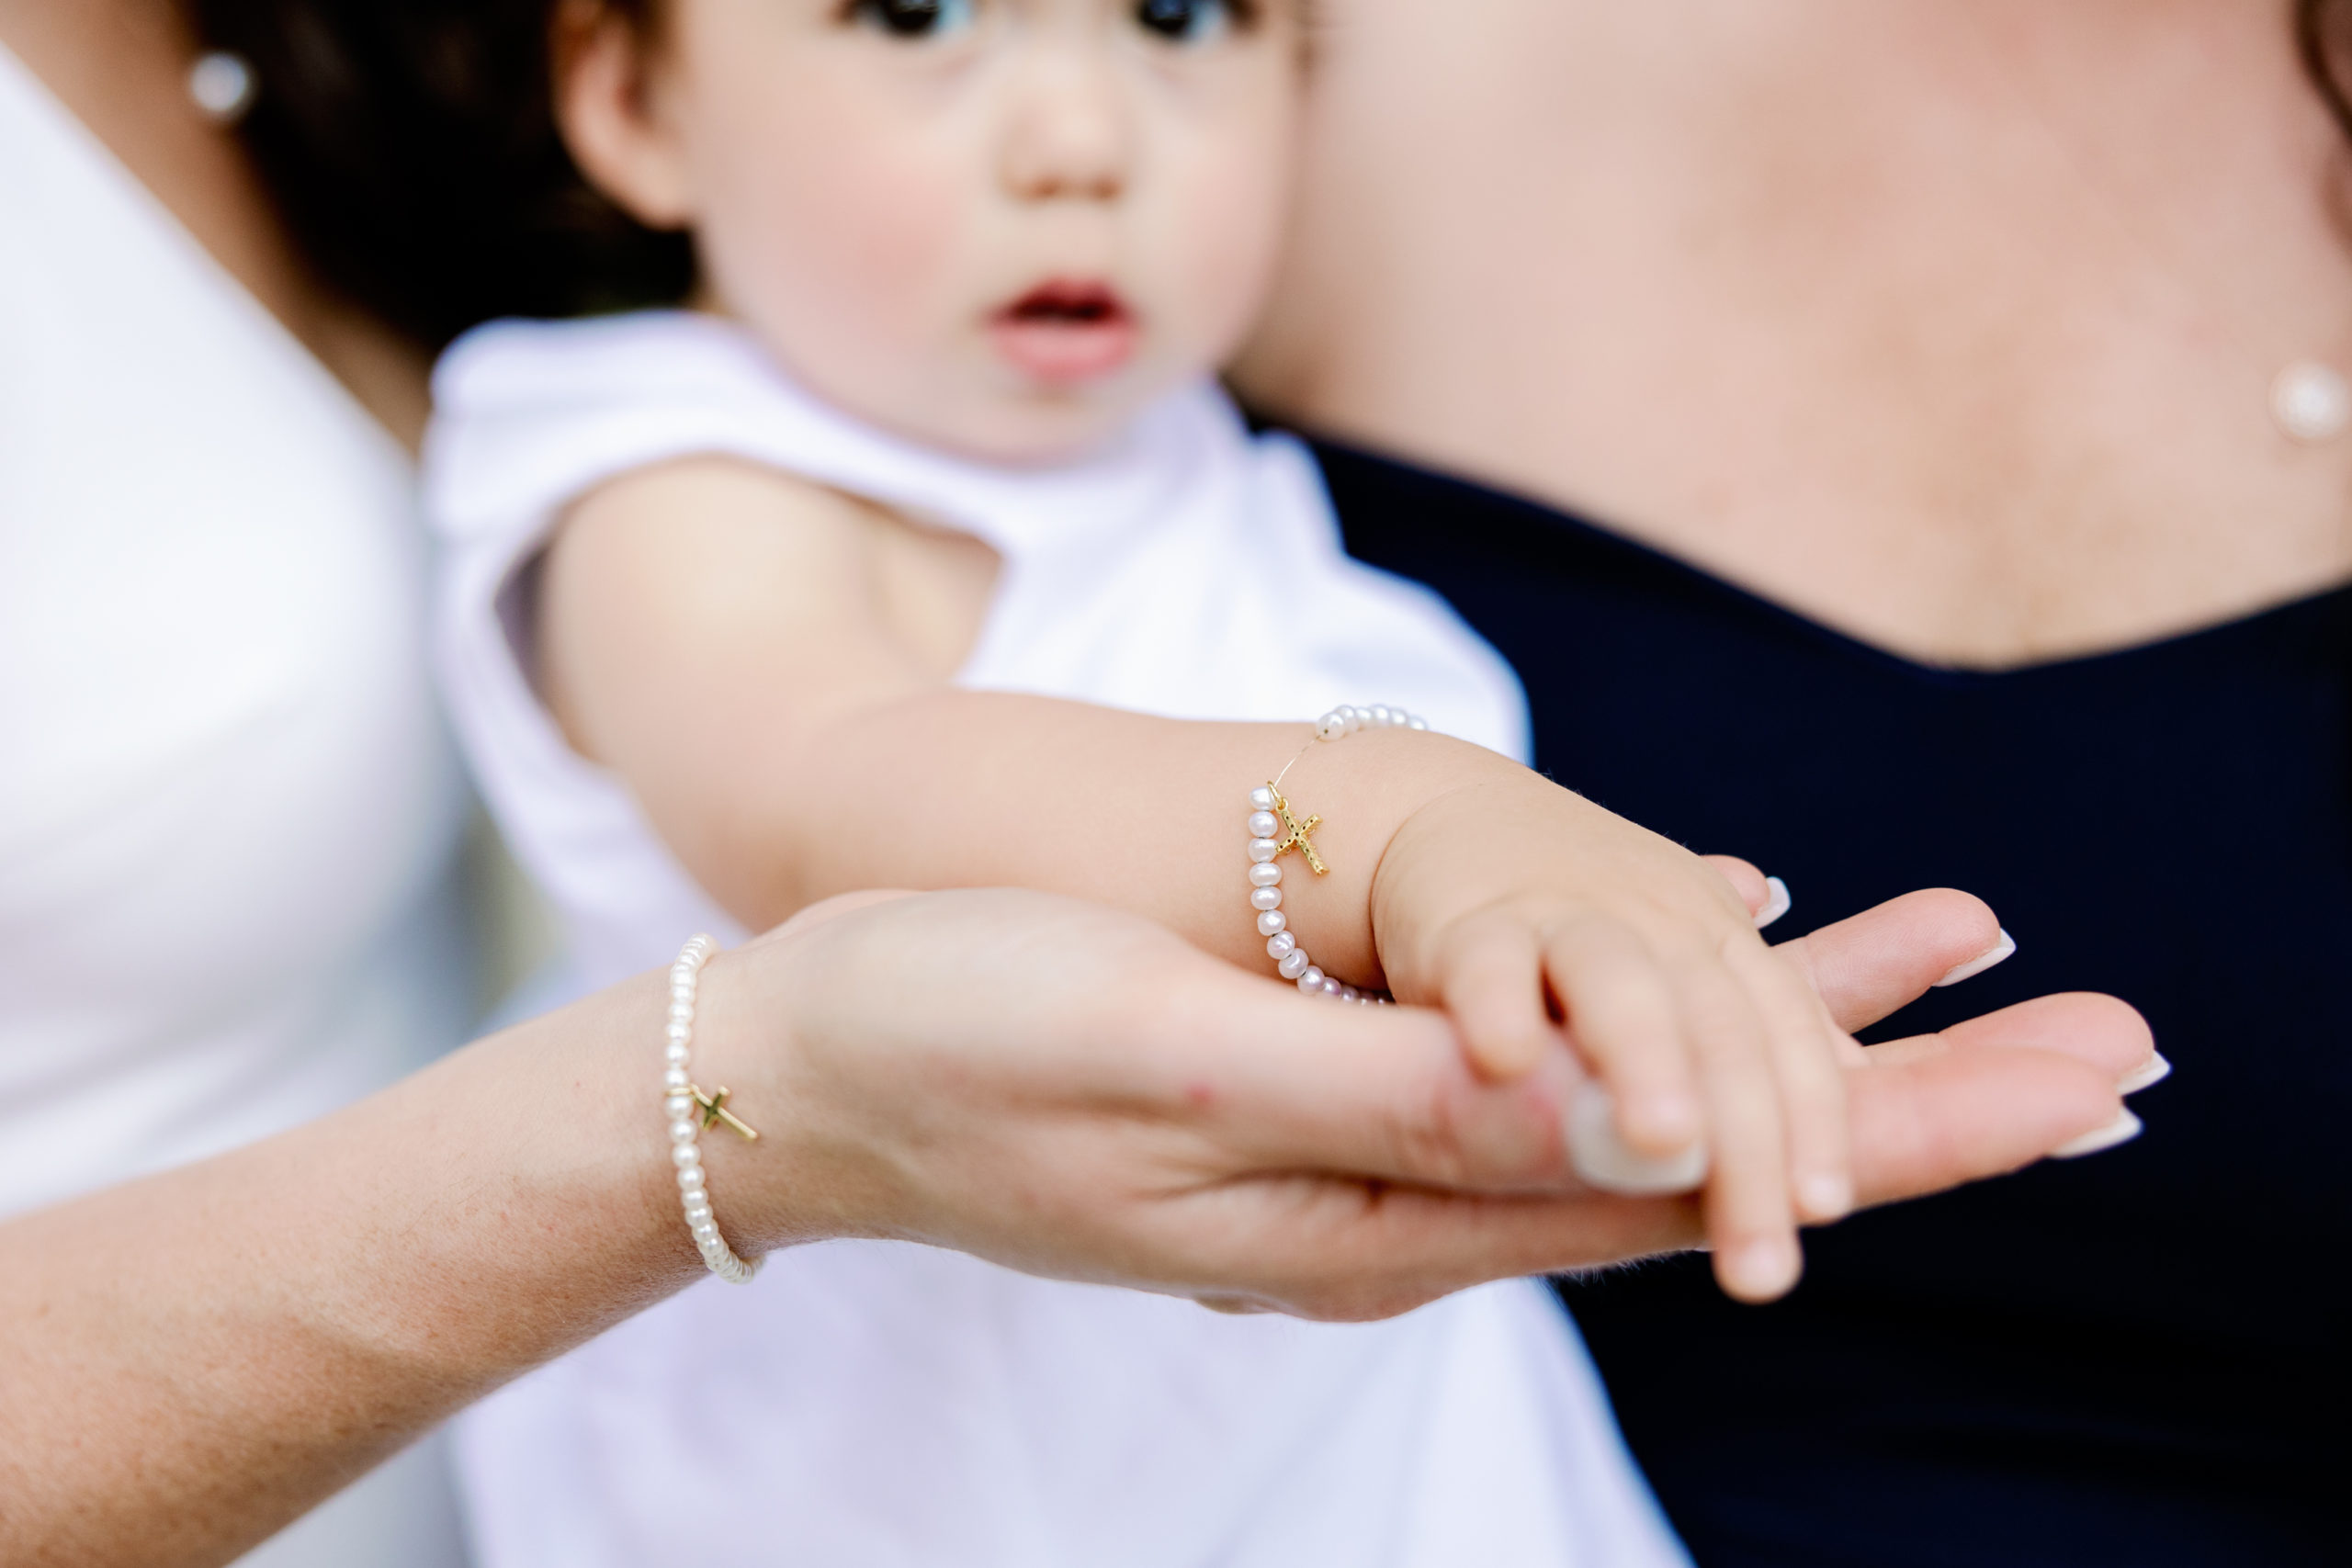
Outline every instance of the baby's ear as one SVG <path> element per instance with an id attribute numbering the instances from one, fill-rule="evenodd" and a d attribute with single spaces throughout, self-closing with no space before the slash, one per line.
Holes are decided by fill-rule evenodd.
<path id="1" fill-rule="evenodd" d="M 684 229 L 694 217 L 692 186 L 683 144 L 667 100 L 667 80 L 650 26 L 605 0 L 562 0 L 551 25 L 549 62 L 552 107 L 567 149 L 587 182 L 643 225 L 661 230 Z"/>

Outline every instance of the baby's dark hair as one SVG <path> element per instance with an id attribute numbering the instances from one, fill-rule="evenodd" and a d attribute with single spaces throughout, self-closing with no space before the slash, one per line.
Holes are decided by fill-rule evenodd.
<path id="1" fill-rule="evenodd" d="M 678 303 L 692 288 L 695 268 L 689 237 L 640 225 L 583 179 L 558 136 L 551 104 L 549 39 L 558 0 L 187 0 L 191 17 L 205 47 L 236 51 L 252 63 L 261 88 L 239 130 L 303 255 L 329 284 L 423 345 L 435 350 L 470 325 L 502 315 L 561 316 Z M 657 25 L 657 0 L 600 0 L 606 9 L 644 29 Z"/>

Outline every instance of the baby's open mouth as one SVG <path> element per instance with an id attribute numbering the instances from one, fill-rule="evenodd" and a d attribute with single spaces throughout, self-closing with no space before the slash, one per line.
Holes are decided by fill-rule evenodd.
<path id="1" fill-rule="evenodd" d="M 1001 353 L 1016 367 L 1040 379 L 1057 382 L 1080 381 L 1111 373 L 1124 365 L 1133 353 L 1137 333 L 1134 317 L 1114 289 L 1099 282 L 1057 279 L 1034 288 L 995 313 L 990 333 Z"/>

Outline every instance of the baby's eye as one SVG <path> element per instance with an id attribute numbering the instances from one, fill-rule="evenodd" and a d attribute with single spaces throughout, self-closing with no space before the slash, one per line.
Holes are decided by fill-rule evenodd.
<path id="1" fill-rule="evenodd" d="M 857 0 L 851 11 L 854 19 L 899 38 L 930 38 L 955 31 L 969 25 L 973 18 L 973 0 Z"/>
<path id="2" fill-rule="evenodd" d="M 1138 25 L 1149 33 L 1174 41 L 1195 44 L 1217 38 L 1245 19 L 1238 0 L 1137 0 L 1135 15 Z"/>

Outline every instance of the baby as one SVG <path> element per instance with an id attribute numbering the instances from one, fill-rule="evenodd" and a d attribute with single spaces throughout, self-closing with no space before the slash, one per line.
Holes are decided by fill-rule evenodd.
<path id="1" fill-rule="evenodd" d="M 437 372 L 427 497 L 447 542 L 451 706 L 503 828 L 566 919 L 583 984 L 662 964 L 697 929 L 731 942 L 844 890 L 1021 884 L 1129 907 L 1331 1005 L 1395 998 L 1446 1008 L 1476 1066 L 1499 1077 L 1570 1049 L 1597 1080 L 1570 1120 L 1579 1168 L 1602 1186 L 1703 1192 L 1719 1277 L 1737 1295 L 1770 1297 L 1795 1278 L 1794 1224 L 1848 1208 L 1838 1033 L 1809 989 L 1754 933 L 1762 879 L 1708 864 L 1528 772 L 1520 694 L 1506 667 L 1429 593 L 1346 560 L 1311 460 L 1286 439 L 1252 436 L 1211 378 L 1257 311 L 1282 227 L 1306 53 L 1304 17 L 1284 0 L 560 0 L 551 11 L 553 106 L 580 171 L 641 224 L 691 234 L 696 277 L 684 309 L 480 329 Z M 1566 1325 L 1536 1286 L 1490 1287 L 1383 1325 L 1308 1325 L 1019 1278 L 967 1258 L 878 1242 L 786 1251 L 747 1292 L 694 1291 L 524 1383 L 471 1418 L 464 1441 L 489 1563 L 665 1561 L 694 1532 L 753 1561 L 1159 1563 L 1676 1562 L 1679 1556 L 1626 1463 Z"/>

